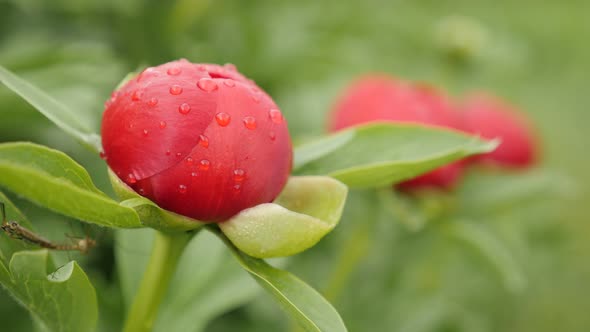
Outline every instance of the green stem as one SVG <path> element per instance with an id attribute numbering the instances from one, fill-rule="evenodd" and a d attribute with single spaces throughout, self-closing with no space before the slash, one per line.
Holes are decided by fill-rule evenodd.
<path id="1" fill-rule="evenodd" d="M 164 233 L 157 230 L 155 240 L 150 259 L 137 293 L 128 313 L 123 332 L 146 332 L 151 331 L 154 324 L 159 306 L 168 288 L 169 283 L 175 271 L 181 255 L 193 234 L 183 233 Z"/>
<path id="2" fill-rule="evenodd" d="M 339 257 L 334 265 L 331 275 L 327 284 L 328 285 L 323 292 L 326 299 L 331 302 L 335 302 L 346 285 L 350 277 L 361 261 L 366 255 L 368 250 L 370 238 L 369 233 L 369 226 L 363 222 L 358 222 L 358 226 L 352 231 L 342 247 Z"/>

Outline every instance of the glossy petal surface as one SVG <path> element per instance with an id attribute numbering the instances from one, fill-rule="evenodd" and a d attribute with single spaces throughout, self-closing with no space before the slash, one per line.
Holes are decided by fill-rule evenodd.
<path id="1" fill-rule="evenodd" d="M 102 131 L 104 152 L 108 164 L 119 177 L 140 194 L 151 199 L 164 208 L 199 220 L 210 221 L 225 220 L 241 210 L 258 204 L 270 202 L 277 196 L 286 182 L 291 169 L 292 151 L 286 121 L 274 122 L 270 110 L 278 110 L 277 105 L 253 83 L 231 68 L 208 64 L 202 65 L 180 60 L 145 70 L 117 91 L 105 110 Z"/>

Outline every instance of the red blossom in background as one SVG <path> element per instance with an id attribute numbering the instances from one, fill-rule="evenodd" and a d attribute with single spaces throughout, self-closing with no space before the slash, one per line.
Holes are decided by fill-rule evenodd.
<path id="1" fill-rule="evenodd" d="M 489 139 L 499 138 L 502 143 L 492 152 L 470 158 L 474 162 L 493 164 L 506 167 L 524 168 L 534 165 L 538 159 L 538 151 L 537 142 L 531 125 L 524 115 L 517 112 L 515 107 L 500 99 L 487 94 L 475 93 L 465 97 L 461 105 L 464 130 L 470 133 L 479 135 L 484 138 Z"/>
<path id="2" fill-rule="evenodd" d="M 193 64 L 183 59 L 146 69 L 115 92 L 107 103 L 102 124 L 102 141 L 106 160 L 111 169 L 134 190 L 168 210 L 204 221 L 223 221 L 246 208 L 274 200 L 286 183 L 292 164 L 292 148 L 286 122 L 274 101 L 252 81 L 237 72 L 233 65 Z"/>
<path id="3" fill-rule="evenodd" d="M 329 122 L 329 130 L 334 131 L 356 125 L 380 121 L 386 121 L 398 123 L 414 123 L 423 125 L 456 129 L 460 128 L 460 121 L 459 116 L 450 100 L 444 93 L 429 85 L 398 80 L 385 75 L 372 75 L 362 77 L 352 82 L 345 90 L 336 103 Z M 462 162 L 454 162 L 411 180 L 400 183 L 399 187 L 406 190 L 424 187 L 434 187 L 446 189 L 452 188 L 462 174 Z"/>

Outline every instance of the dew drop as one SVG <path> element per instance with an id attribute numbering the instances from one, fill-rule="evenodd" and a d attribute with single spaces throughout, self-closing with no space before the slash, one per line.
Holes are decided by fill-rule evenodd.
<path id="1" fill-rule="evenodd" d="M 177 85 L 172 85 L 169 90 L 170 94 L 175 95 L 179 95 L 183 92 L 183 88 L 181 86 Z"/>
<path id="2" fill-rule="evenodd" d="M 103 151 L 102 150 L 99 154 L 100 158 L 104 160 L 107 160 L 107 156 L 105 152 Z"/>
<path id="3" fill-rule="evenodd" d="M 138 192 L 139 194 L 143 196 L 144 194 L 145 196 L 145 190 L 142 188 L 140 188 Z"/>
<path id="4" fill-rule="evenodd" d="M 246 128 L 252 130 L 256 129 L 257 125 L 256 120 L 254 117 L 248 116 L 243 119 L 243 122 Z"/>
<path id="5" fill-rule="evenodd" d="M 210 166 L 210 161 L 206 159 L 204 159 L 200 161 L 199 165 L 199 169 L 203 171 L 205 171 L 209 170 Z"/>
<path id="6" fill-rule="evenodd" d="M 180 74 L 181 73 L 181 69 L 177 67 L 172 67 L 167 70 L 167 74 L 171 76 L 175 76 Z"/>
<path id="7" fill-rule="evenodd" d="M 208 148 L 209 144 L 209 140 L 207 136 L 203 135 L 199 135 L 199 145 L 200 145 L 205 148 Z"/>
<path id="8" fill-rule="evenodd" d="M 147 106 L 152 106 L 152 107 L 157 105 L 158 103 L 158 99 L 154 97 L 153 97 L 149 99 L 147 103 L 149 105 Z"/>
<path id="9" fill-rule="evenodd" d="M 192 165 L 194 161 L 193 158 L 189 157 L 185 160 L 185 161 L 187 165 Z"/>
<path id="10" fill-rule="evenodd" d="M 178 192 L 182 194 L 185 194 L 187 191 L 187 186 L 182 184 L 178 186 Z"/>
<path id="11" fill-rule="evenodd" d="M 180 105 L 178 109 L 180 113 L 184 115 L 188 114 L 191 110 L 190 104 L 184 103 Z"/>
<path id="12" fill-rule="evenodd" d="M 172 155 L 171 154 L 171 151 L 169 150 L 168 150 L 164 153 L 168 156 Z"/>
<path id="13" fill-rule="evenodd" d="M 166 128 L 167 124 L 165 121 L 160 121 L 159 126 L 162 130 L 163 129 Z"/>
<path id="14" fill-rule="evenodd" d="M 216 82 L 210 78 L 201 78 L 197 83 L 197 87 L 206 92 L 212 92 L 218 89 L 218 86 Z"/>
<path id="15" fill-rule="evenodd" d="M 191 175 L 193 177 L 197 177 L 198 175 L 198 173 L 196 172 L 192 172 Z"/>
<path id="16" fill-rule="evenodd" d="M 176 157 L 180 157 L 183 155 L 179 152 L 177 152 L 176 155 Z"/>
<path id="17" fill-rule="evenodd" d="M 277 109 L 271 109 L 269 112 L 269 116 L 272 121 L 273 122 L 279 124 L 283 122 L 283 117 L 281 112 Z"/>
<path id="18" fill-rule="evenodd" d="M 259 98 L 261 97 L 256 94 L 252 94 L 254 95 L 251 95 L 251 99 L 256 103 L 260 103 L 261 99 Z"/>
<path id="19" fill-rule="evenodd" d="M 239 193 L 241 190 L 241 186 L 242 188 L 241 184 L 236 184 L 233 186 L 233 190 L 235 193 Z"/>
<path id="20" fill-rule="evenodd" d="M 227 79 L 223 81 L 224 85 L 228 86 L 229 87 L 234 87 L 235 85 L 235 81 L 231 79 Z"/>
<path id="21" fill-rule="evenodd" d="M 269 134 L 270 139 L 273 141 L 277 140 L 276 139 L 276 133 L 273 131 L 272 130 Z"/>
<path id="22" fill-rule="evenodd" d="M 231 121 L 231 117 L 229 114 L 222 112 L 218 113 L 217 113 L 215 117 L 216 121 L 220 126 L 224 127 L 228 125 L 229 125 L 230 121 Z"/>
<path id="23" fill-rule="evenodd" d="M 149 132 L 147 129 L 144 129 L 142 132 L 144 136 L 148 136 Z"/>
<path id="24" fill-rule="evenodd" d="M 202 71 L 206 71 L 206 66 L 202 65 L 198 65 L 200 66 L 197 66 L 197 70 Z"/>
<path id="25" fill-rule="evenodd" d="M 230 63 L 226 63 L 224 66 L 224 68 L 232 71 L 237 71 L 237 67 L 234 64 Z"/>
<path id="26" fill-rule="evenodd" d="M 133 92 L 131 97 L 132 101 L 138 101 L 143 97 L 144 93 L 142 90 L 137 90 Z"/>
<path id="27" fill-rule="evenodd" d="M 235 182 L 243 182 L 245 178 L 245 171 L 242 169 L 235 169 L 233 172 L 233 177 Z"/>
<path id="28" fill-rule="evenodd" d="M 127 183 L 131 184 L 135 184 L 137 181 L 137 180 L 133 174 L 131 173 L 129 173 L 127 177 Z"/>

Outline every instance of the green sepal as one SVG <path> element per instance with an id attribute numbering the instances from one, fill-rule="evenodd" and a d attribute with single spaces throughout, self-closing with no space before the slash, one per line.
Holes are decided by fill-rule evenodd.
<path id="1" fill-rule="evenodd" d="M 116 174 L 109 169 L 108 172 L 109 178 L 116 194 L 121 200 L 120 205 L 134 209 L 137 213 L 143 225 L 166 232 L 187 231 L 196 229 L 205 225 L 207 223 L 178 214 L 161 208 L 154 202 L 140 195 L 118 178 Z"/>
<path id="2" fill-rule="evenodd" d="M 291 177 L 282 192 L 273 203 L 261 204 L 242 211 L 227 221 L 220 223 L 220 227 L 223 232 L 237 248 L 251 256 L 259 258 L 265 258 L 287 256 L 299 253 L 313 246 L 337 225 L 341 216 L 348 190 L 344 184 L 330 177 L 314 176 L 302 176 L 300 177 Z"/>

